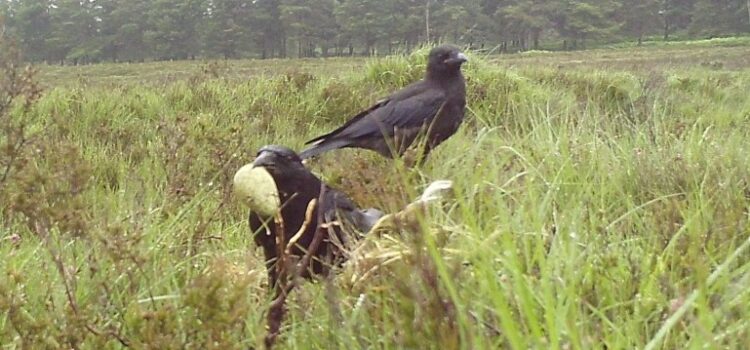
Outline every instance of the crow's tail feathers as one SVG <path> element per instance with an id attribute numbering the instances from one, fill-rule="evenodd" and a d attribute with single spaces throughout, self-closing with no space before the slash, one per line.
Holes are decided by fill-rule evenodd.
<path id="1" fill-rule="evenodd" d="M 323 140 L 303 150 L 299 154 L 300 158 L 304 159 L 308 159 L 316 156 L 322 153 L 332 150 L 348 146 L 349 142 L 345 140 Z"/>

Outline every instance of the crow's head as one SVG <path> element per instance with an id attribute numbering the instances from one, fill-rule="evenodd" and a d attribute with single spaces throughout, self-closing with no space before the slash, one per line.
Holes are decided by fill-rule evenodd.
<path id="1" fill-rule="evenodd" d="M 450 45 L 442 45 L 432 49 L 429 54 L 427 66 L 428 74 L 435 75 L 440 75 L 453 74 L 459 72 L 462 64 L 469 60 L 457 47 Z"/>
<path id="2" fill-rule="evenodd" d="M 235 173 L 233 185 L 235 193 L 254 213 L 267 217 L 275 214 L 282 201 L 288 200 L 287 196 L 291 193 L 297 192 L 306 186 L 312 186 L 311 191 L 319 190 L 319 183 L 315 177 L 305 169 L 300 159 L 294 151 L 282 146 L 271 145 L 262 147 L 253 162 L 244 166 Z"/>
<path id="3" fill-rule="evenodd" d="M 253 167 L 262 167 L 268 171 L 274 178 L 285 177 L 292 174 L 307 173 L 301 159 L 296 152 L 286 147 L 277 145 L 268 145 L 263 147 L 259 150 L 255 159 L 252 163 Z"/>

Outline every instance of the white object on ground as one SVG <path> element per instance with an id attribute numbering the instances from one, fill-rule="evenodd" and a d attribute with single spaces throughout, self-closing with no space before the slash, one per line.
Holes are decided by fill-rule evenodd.
<path id="1" fill-rule="evenodd" d="M 274 180 L 270 173 L 262 167 L 254 167 L 252 163 L 245 165 L 235 173 L 233 181 L 234 192 L 242 201 L 246 205 L 254 212 L 260 215 L 269 217 L 275 215 L 280 206 L 280 201 L 277 188 Z"/>
<path id="2" fill-rule="evenodd" d="M 452 188 L 452 181 L 448 180 L 438 180 L 431 183 L 423 192 L 423 193 L 417 201 L 418 202 L 428 202 L 440 199 L 444 196 L 440 193 L 449 190 Z"/>

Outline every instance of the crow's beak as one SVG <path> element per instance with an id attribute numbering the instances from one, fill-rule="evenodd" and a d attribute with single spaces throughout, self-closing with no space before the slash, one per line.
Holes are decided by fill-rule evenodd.
<path id="1" fill-rule="evenodd" d="M 461 64 L 468 61 L 468 57 L 463 53 L 462 52 L 458 52 L 455 56 L 445 61 L 446 63 L 451 64 Z"/>
<path id="2" fill-rule="evenodd" d="M 269 152 L 261 152 L 256 158 L 253 162 L 252 165 L 254 167 L 273 167 L 275 163 L 274 161 L 274 157 L 273 153 Z"/>

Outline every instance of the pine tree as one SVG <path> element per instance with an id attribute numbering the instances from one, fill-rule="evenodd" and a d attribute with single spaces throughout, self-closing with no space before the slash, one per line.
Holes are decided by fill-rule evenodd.
<path id="1" fill-rule="evenodd" d="M 51 35 L 50 2 L 47 0 L 26 0 L 18 2 L 14 16 L 15 32 L 18 37 L 25 59 L 33 61 L 41 61 L 49 58 L 49 50 L 47 46 L 47 38 Z"/>
<path id="2" fill-rule="evenodd" d="M 648 33 L 653 32 L 658 29 L 660 25 L 659 10 L 659 4 L 658 0 L 623 0 L 617 14 L 620 21 L 620 30 L 627 36 L 636 39 L 639 45 L 642 44 L 644 35 Z"/>

